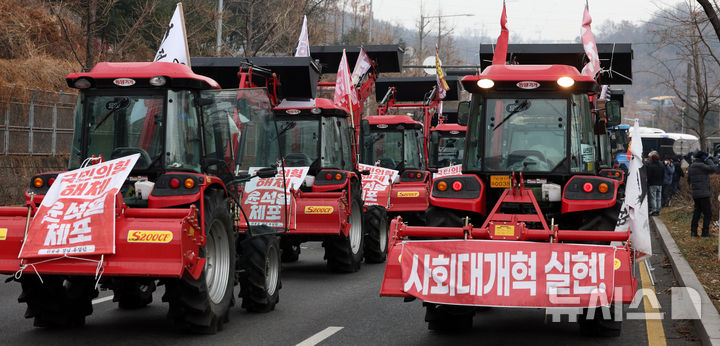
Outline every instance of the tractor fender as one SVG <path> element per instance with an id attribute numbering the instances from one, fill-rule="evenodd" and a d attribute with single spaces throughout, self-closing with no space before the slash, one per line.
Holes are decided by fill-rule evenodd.
<path id="1" fill-rule="evenodd" d="M 482 215 L 486 215 L 485 195 L 486 191 L 485 186 L 481 180 L 475 175 L 465 174 L 461 175 L 441 177 L 434 180 L 432 184 L 430 198 L 430 205 L 443 208 L 466 211 L 477 213 Z M 446 187 L 444 191 L 439 188 L 440 182 L 444 182 Z M 459 183 L 459 190 L 455 190 L 453 186 L 458 187 L 457 183 Z"/>
<path id="2" fill-rule="evenodd" d="M 617 195 L 620 182 L 614 179 L 596 176 L 575 175 L 565 184 L 562 195 L 561 213 L 566 213 L 591 210 L 604 209 L 614 206 L 617 201 Z M 601 187 L 604 183 L 606 189 L 603 193 Z"/>

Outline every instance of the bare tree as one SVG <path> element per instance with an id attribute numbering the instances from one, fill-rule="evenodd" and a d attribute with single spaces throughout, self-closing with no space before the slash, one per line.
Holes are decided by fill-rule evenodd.
<path id="1" fill-rule="evenodd" d="M 300 1 L 284 0 L 238 0 L 229 4 L 228 18 L 224 17 L 224 22 L 228 23 L 225 28 L 228 33 L 228 43 L 233 55 L 250 56 L 274 54 L 286 55 L 294 49 L 301 29 L 303 14 L 308 16 L 309 33 L 312 41 L 313 33 L 317 34 L 318 30 L 313 27 L 313 23 L 323 23 L 317 26 L 324 25 L 325 14 L 323 10 L 327 8 L 323 5 L 332 0 L 304 0 Z"/>
<path id="2" fill-rule="evenodd" d="M 708 19 L 712 26 L 717 36 L 720 40 L 720 20 L 718 17 L 717 12 L 718 4 L 713 0 L 712 5 L 709 0 L 696 0 L 702 7 L 708 18 Z"/>
<path id="3" fill-rule="evenodd" d="M 661 84 L 672 90 L 684 107 L 683 117 L 671 119 L 676 122 L 684 122 L 685 127 L 695 133 L 700 138 L 700 143 L 705 144 L 707 137 L 720 133 L 717 128 L 709 126 L 710 120 L 708 116 L 717 106 L 720 99 L 720 61 L 713 51 L 718 49 L 717 45 L 710 44 L 706 39 L 709 33 L 708 26 L 708 19 L 703 14 L 701 9 L 692 0 L 687 0 L 674 8 L 664 10 L 659 16 L 651 31 L 659 48 L 650 54 L 655 58 L 660 68 L 650 72 L 661 79 Z"/>

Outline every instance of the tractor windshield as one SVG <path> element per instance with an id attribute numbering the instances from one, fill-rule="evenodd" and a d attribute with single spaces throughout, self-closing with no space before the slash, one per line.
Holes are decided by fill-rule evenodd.
<path id="1" fill-rule="evenodd" d="M 320 123 L 319 118 L 312 118 L 288 117 L 278 116 L 272 128 L 268 128 L 261 138 L 262 142 L 262 148 L 259 154 L 259 161 L 263 162 L 264 166 L 268 166 L 277 162 L 281 157 L 281 152 L 285 157 L 285 162 L 286 166 L 295 167 L 307 167 L 312 165 L 320 156 Z"/>
<path id="2" fill-rule="evenodd" d="M 134 169 L 147 169 L 152 165 L 160 161 L 165 151 L 164 144 L 165 132 L 169 124 L 165 120 L 166 105 L 164 92 L 147 90 L 121 93 L 115 90 L 111 92 L 89 91 L 80 94 L 76 108 L 74 136 L 69 168 L 74 169 L 80 167 L 85 158 L 93 156 L 101 156 L 106 160 L 112 159 L 136 153 L 141 155 Z M 174 132 L 183 123 L 183 136 L 189 131 L 194 132 L 189 136 L 193 139 L 199 138 L 197 116 L 186 111 L 181 113 L 176 110 L 175 117 L 172 122 Z M 180 152 L 183 148 L 175 146 L 168 149 L 168 157 L 181 157 L 182 159 L 172 161 L 184 165 L 191 162 L 197 163 L 198 158 L 184 155 Z"/>
<path id="3" fill-rule="evenodd" d="M 373 126 L 369 135 L 365 136 L 364 141 L 364 164 L 377 165 L 383 167 L 397 170 L 410 169 L 424 169 L 424 164 L 422 150 L 422 133 L 420 129 L 405 129 L 403 125 L 391 125 L 390 127 L 380 128 Z"/>
<path id="4" fill-rule="evenodd" d="M 463 163 L 462 162 L 465 146 L 465 133 L 457 131 L 435 131 L 438 133 L 437 137 L 433 136 L 431 139 L 429 150 L 430 167 L 440 168 Z"/>
<path id="5" fill-rule="evenodd" d="M 472 125 L 475 130 L 471 132 L 470 141 L 469 166 L 483 171 L 498 172 L 518 171 L 531 172 L 593 172 L 596 158 L 592 122 L 587 94 L 566 95 L 562 94 L 542 98 L 492 97 L 484 100 L 484 106 L 480 107 L 480 98 L 475 99 L 471 111 Z"/>
<path id="6" fill-rule="evenodd" d="M 211 172 L 216 169 L 232 168 L 236 175 L 241 171 L 246 171 L 251 167 L 268 167 L 265 153 L 272 147 L 277 148 L 277 143 L 265 143 L 265 137 L 270 133 L 274 135 L 275 129 L 272 118 L 271 104 L 265 89 L 259 88 L 247 88 L 245 89 L 207 90 L 201 92 L 202 98 L 209 101 L 203 108 L 205 151 L 204 160 Z"/>

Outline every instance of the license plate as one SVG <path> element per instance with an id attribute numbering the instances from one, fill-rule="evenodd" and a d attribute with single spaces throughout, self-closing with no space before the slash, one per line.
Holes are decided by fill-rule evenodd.
<path id="1" fill-rule="evenodd" d="M 494 231 L 495 236 L 514 236 L 514 226 L 512 225 L 495 225 L 495 233 Z"/>
<path id="2" fill-rule="evenodd" d="M 499 176 L 495 175 L 490 177 L 490 187 L 493 188 L 510 188 L 511 186 L 511 177 L 507 175 L 503 175 Z"/>

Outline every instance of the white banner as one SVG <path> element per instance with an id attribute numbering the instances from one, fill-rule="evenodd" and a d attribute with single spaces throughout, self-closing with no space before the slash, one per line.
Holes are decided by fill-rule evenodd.
<path id="1" fill-rule="evenodd" d="M 462 164 L 456 164 L 458 165 L 453 165 L 448 167 L 440 168 L 439 167 L 438 172 L 433 174 L 433 179 L 435 179 L 441 177 L 458 175 L 462 175 Z"/>
<path id="2" fill-rule="evenodd" d="M 652 254 L 648 211 L 648 189 L 646 182 L 645 171 L 640 169 L 643 167 L 642 156 L 643 149 L 640 134 L 638 120 L 635 120 L 628 156 L 630 161 L 629 166 L 625 189 L 625 198 L 619 214 L 615 231 L 623 231 L 631 230 L 630 240 L 634 248 L 643 254 L 650 256 Z"/>

